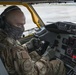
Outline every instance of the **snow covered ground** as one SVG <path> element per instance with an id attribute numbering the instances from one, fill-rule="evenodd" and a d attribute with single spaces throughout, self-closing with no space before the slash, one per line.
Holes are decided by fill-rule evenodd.
<path id="1" fill-rule="evenodd" d="M 45 4 L 38 6 L 40 5 L 36 5 L 34 6 L 37 11 L 43 20 L 46 25 L 48 23 L 46 22 L 50 22 L 63 21 L 68 21 L 75 22 L 76 24 L 76 4 L 75 3 L 71 4 L 73 3 L 69 4 L 71 3 L 67 4 L 63 4 L 65 3 L 61 4 L 49 4 L 45 5 Z"/>
<path id="2" fill-rule="evenodd" d="M 76 23 L 76 4 L 75 3 L 73 4 L 74 3 L 68 4 L 63 4 L 65 3 L 61 4 L 50 4 L 46 3 L 48 4 L 35 4 L 33 5 L 36 10 L 45 24 L 47 24 L 52 22 L 63 21 L 68 21 Z M 26 30 L 36 27 L 36 26 L 32 21 L 32 20 L 31 16 L 29 12 L 24 6 L 20 6 L 20 7 L 24 13 L 26 18 L 25 30 Z M 0 6 L 0 14 L 7 6 L 6 7 Z"/>

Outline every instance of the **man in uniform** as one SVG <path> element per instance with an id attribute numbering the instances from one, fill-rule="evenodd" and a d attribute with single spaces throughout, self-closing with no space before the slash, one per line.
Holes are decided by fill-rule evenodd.
<path id="1" fill-rule="evenodd" d="M 18 40 L 21 36 L 24 30 L 25 18 L 24 14 L 23 13 L 19 7 L 17 6 L 8 6 L 10 7 L 6 8 L 0 16 L 0 57 L 2 60 L 7 71 L 8 71 L 9 75 L 65 75 L 65 70 L 64 65 L 62 61 L 58 59 L 49 61 L 50 59 L 50 55 L 51 53 L 49 49 L 47 53 L 46 52 L 42 55 L 43 56 L 36 61 L 33 61 L 28 52 L 28 50 L 30 46 L 27 45 L 29 44 L 26 44 L 26 48 L 20 45 L 17 41 L 17 38 Z M 34 44 L 31 40 L 30 43 Z M 34 47 L 33 44 L 31 48 Z M 33 40 L 35 40 L 34 38 Z"/>

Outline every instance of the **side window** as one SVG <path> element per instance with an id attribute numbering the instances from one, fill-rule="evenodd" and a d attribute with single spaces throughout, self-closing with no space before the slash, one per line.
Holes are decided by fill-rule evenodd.
<path id="1" fill-rule="evenodd" d="M 24 25 L 25 29 L 25 32 L 22 34 L 25 36 L 27 36 L 35 32 L 34 28 L 37 27 L 36 24 L 33 23 L 32 19 L 31 14 L 26 7 L 22 6 L 19 6 L 24 13 L 24 14 L 26 18 L 26 24 Z"/>
<path id="2" fill-rule="evenodd" d="M 33 28 L 37 26 L 33 23 L 31 15 L 27 8 L 23 6 L 19 6 L 24 13 L 24 14 L 26 18 L 25 30 L 28 30 Z"/>

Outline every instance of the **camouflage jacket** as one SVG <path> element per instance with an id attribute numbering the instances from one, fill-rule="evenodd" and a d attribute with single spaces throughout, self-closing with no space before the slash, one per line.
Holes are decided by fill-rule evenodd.
<path id="1" fill-rule="evenodd" d="M 23 47 L 13 39 L 9 38 L 6 33 L 2 30 L 0 30 L 0 56 L 4 64 L 7 71 L 8 71 L 9 75 L 47 75 L 48 72 L 48 75 L 54 75 L 49 72 L 51 71 L 50 68 L 49 62 L 42 59 L 41 59 L 36 62 L 32 61 L 32 60 L 29 55 L 25 48 Z"/>

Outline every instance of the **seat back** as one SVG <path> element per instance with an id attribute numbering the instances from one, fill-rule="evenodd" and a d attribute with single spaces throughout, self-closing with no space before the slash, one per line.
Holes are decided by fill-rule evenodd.
<path id="1" fill-rule="evenodd" d="M 8 75 L 8 73 L 5 67 L 4 66 L 4 65 L 1 59 L 0 60 L 0 75 Z"/>

